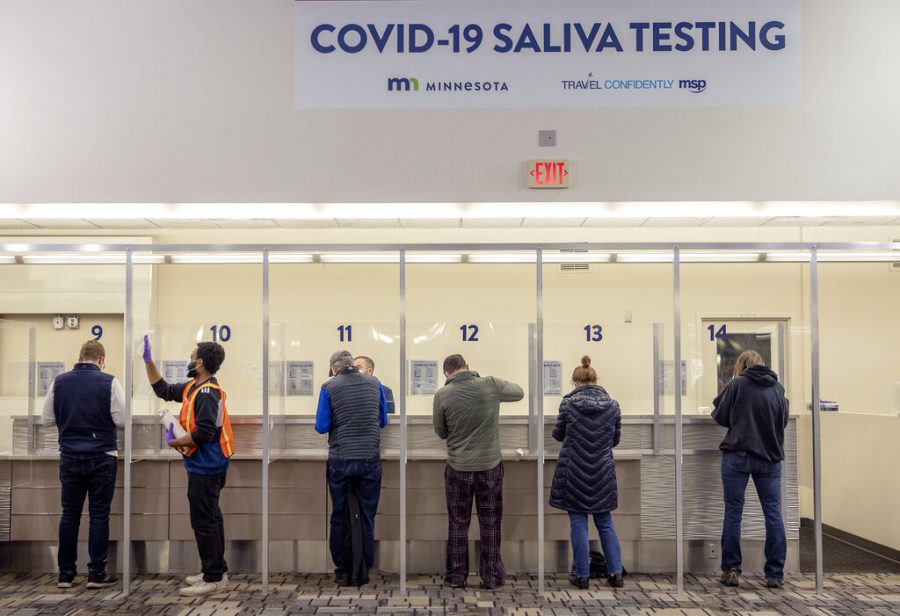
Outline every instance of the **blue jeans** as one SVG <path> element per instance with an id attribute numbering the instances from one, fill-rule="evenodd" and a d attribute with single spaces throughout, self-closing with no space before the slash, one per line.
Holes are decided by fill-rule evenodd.
<path id="1" fill-rule="evenodd" d="M 76 572 L 77 546 L 80 523 L 85 497 L 89 497 L 89 524 L 88 547 L 89 554 L 88 573 L 93 576 L 102 576 L 106 571 L 109 543 L 109 521 L 110 507 L 114 492 L 117 468 L 117 458 L 104 453 L 78 454 L 61 453 L 60 458 L 60 476 L 62 514 L 59 527 L 59 544 L 58 561 L 59 573 L 64 576 L 74 576 Z"/>
<path id="2" fill-rule="evenodd" d="M 374 531 L 375 517 L 380 497 L 382 470 L 381 460 L 377 458 L 369 460 L 351 460 L 329 459 L 327 463 L 327 481 L 332 503 L 330 526 L 329 546 L 337 577 L 346 577 L 350 572 L 349 554 L 344 554 L 345 513 L 348 490 L 355 488 L 359 502 L 363 525 L 365 562 L 368 568 L 373 567 L 375 550 Z"/>
<path id="3" fill-rule="evenodd" d="M 580 577 L 589 577 L 590 571 L 589 536 L 588 531 L 588 513 L 569 512 L 572 549 L 576 575 Z M 609 574 L 620 574 L 622 570 L 621 554 L 620 547 L 610 512 L 593 513 L 594 522 L 599 533 L 602 548 L 607 564 Z"/>
<path id="4" fill-rule="evenodd" d="M 752 456 L 731 452 L 723 452 L 721 468 L 725 508 L 722 535 L 722 571 L 734 568 L 740 572 L 742 559 L 741 546 L 741 522 L 748 480 L 752 477 L 764 515 L 766 537 L 764 551 L 766 559 L 764 570 L 766 579 L 782 579 L 786 552 L 786 537 L 781 511 L 781 462 L 768 462 Z"/>

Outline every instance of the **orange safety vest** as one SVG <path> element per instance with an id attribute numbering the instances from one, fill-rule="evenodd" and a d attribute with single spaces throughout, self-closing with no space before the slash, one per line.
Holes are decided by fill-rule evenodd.
<path id="1" fill-rule="evenodd" d="M 225 458 L 230 458 L 234 453 L 234 441 L 232 428 L 226 406 L 226 393 L 216 384 L 207 382 L 198 387 L 188 394 L 196 380 L 192 380 L 187 383 L 183 392 L 183 402 L 179 420 L 183 428 L 192 434 L 196 426 L 194 410 L 195 399 L 200 391 L 206 387 L 218 390 L 220 394 L 221 415 L 221 433 L 219 441 L 222 452 Z M 188 448 L 185 455 L 189 457 L 197 450 L 197 446 Z"/>

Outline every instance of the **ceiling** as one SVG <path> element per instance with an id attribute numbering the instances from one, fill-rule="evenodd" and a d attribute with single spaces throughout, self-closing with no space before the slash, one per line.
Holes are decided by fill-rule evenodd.
<path id="1" fill-rule="evenodd" d="M 862 217 L 830 216 L 816 217 L 777 216 L 773 217 L 708 217 L 566 218 L 534 218 L 524 217 L 502 218 L 407 218 L 357 219 L 340 218 L 298 219 L 255 218 L 251 219 L 96 219 L 78 218 L 26 219 L 0 219 L 0 230 L 57 230 L 190 229 L 213 228 L 233 229 L 300 228 L 355 228 L 374 229 L 421 228 L 425 229 L 450 228 L 584 228 L 761 227 L 796 226 L 810 227 L 827 226 L 900 226 L 900 217 L 884 216 Z"/>

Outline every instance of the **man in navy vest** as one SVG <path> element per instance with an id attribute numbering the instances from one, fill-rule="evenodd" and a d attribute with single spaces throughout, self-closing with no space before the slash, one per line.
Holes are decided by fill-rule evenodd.
<path id="1" fill-rule="evenodd" d="M 374 564 L 374 522 L 380 496 L 382 473 L 380 454 L 380 430 L 387 425 L 387 406 L 383 388 L 377 379 L 362 372 L 353 364 L 353 356 L 347 351 L 336 351 L 329 359 L 332 378 L 321 387 L 318 403 L 315 428 L 319 434 L 328 434 L 329 450 L 326 473 L 327 482 L 332 501 L 329 544 L 335 571 L 336 584 L 343 586 L 360 586 L 368 582 L 368 571 Z M 359 517 L 348 513 L 355 511 L 358 505 Z"/>
<path id="2" fill-rule="evenodd" d="M 109 542 L 109 512 L 114 492 L 117 468 L 117 426 L 124 425 L 125 403 L 124 392 L 115 377 L 105 372 L 105 349 L 99 341 L 89 340 L 82 345 L 78 361 L 72 370 L 57 376 L 51 385 L 43 407 L 42 422 L 45 427 L 57 425 L 60 454 L 60 472 L 62 515 L 59 528 L 58 588 L 71 588 L 75 582 L 78 532 L 85 498 L 89 498 L 88 588 L 102 588 L 116 583 L 117 579 L 106 571 Z"/>

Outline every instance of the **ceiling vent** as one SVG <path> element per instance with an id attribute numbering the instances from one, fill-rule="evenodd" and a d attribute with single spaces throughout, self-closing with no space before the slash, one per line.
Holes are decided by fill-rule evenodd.
<path id="1" fill-rule="evenodd" d="M 591 270 L 591 264 L 586 262 L 565 262 L 560 264 L 559 268 L 561 273 L 567 273 L 571 274 L 576 273 L 589 273 Z M 588 253 L 588 249 L 561 249 L 560 254 L 575 254 L 577 253 L 584 254 Z"/>

